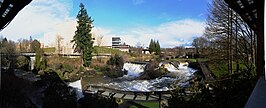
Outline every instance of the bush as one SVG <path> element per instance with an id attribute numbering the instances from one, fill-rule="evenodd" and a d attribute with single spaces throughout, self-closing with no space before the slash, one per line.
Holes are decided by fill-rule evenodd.
<path id="1" fill-rule="evenodd" d="M 124 74 L 124 72 L 123 72 L 121 67 L 111 66 L 106 65 L 105 68 L 104 75 L 112 78 L 122 77 Z"/>
<path id="2" fill-rule="evenodd" d="M 116 54 L 117 55 L 111 56 L 111 57 L 107 62 L 108 65 L 121 66 L 123 66 L 124 62 L 123 57 L 120 56 Z"/>
<path id="3" fill-rule="evenodd" d="M 101 69 L 105 69 L 103 70 L 105 75 L 111 77 L 115 78 L 120 77 L 121 77 L 125 74 L 124 73 L 122 70 L 124 62 L 123 57 L 122 57 L 118 55 L 114 55 L 116 56 L 112 56 L 107 62 L 108 65 L 105 66 Z"/>
<path id="4" fill-rule="evenodd" d="M 24 70 L 28 70 L 29 62 L 29 61 L 26 57 L 22 56 L 18 56 L 20 57 L 17 57 L 16 67 Z"/>
<path id="5" fill-rule="evenodd" d="M 79 72 L 83 72 L 85 70 L 83 66 L 80 66 L 79 68 Z"/>
<path id="6" fill-rule="evenodd" d="M 35 82 L 40 84 L 37 85 L 41 85 L 46 86 L 46 89 L 44 91 L 43 106 L 41 107 L 46 108 L 77 108 L 76 95 L 75 91 L 70 88 L 61 80 L 57 74 L 58 73 L 53 72 L 49 72 L 48 74 L 47 72 L 43 74 L 45 75 L 41 75 L 41 81 Z"/>
<path id="7" fill-rule="evenodd" d="M 80 99 L 79 102 L 81 104 L 81 108 L 118 108 L 118 104 L 116 102 L 114 98 L 108 98 L 102 97 L 98 95 L 85 95 L 85 97 Z"/>
<path id="8" fill-rule="evenodd" d="M 173 96 L 168 100 L 169 108 L 189 108 L 197 106 L 197 108 L 239 108 L 244 107 L 255 85 L 256 79 L 257 78 L 245 75 L 245 71 L 240 74 L 236 74 L 231 76 L 227 76 L 227 79 L 222 79 L 212 82 L 206 83 L 201 80 L 195 81 L 190 83 L 190 87 L 186 88 L 187 90 L 192 91 L 195 93 L 193 94 L 187 95 L 183 93 L 186 90 L 179 89 L 174 92 Z M 209 90 L 209 87 L 213 88 L 213 90 Z"/>
<path id="9" fill-rule="evenodd" d="M 63 64 L 62 67 L 65 73 L 66 72 L 72 72 L 74 70 L 73 66 L 72 66 L 68 64 Z"/>

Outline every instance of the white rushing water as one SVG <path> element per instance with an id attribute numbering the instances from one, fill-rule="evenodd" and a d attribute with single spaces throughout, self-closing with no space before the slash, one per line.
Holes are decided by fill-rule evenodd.
<path id="1" fill-rule="evenodd" d="M 124 68 L 122 69 L 127 71 L 127 75 L 124 76 L 131 77 L 139 77 L 142 72 L 144 72 L 145 66 L 147 65 L 143 64 L 139 64 L 129 63 L 124 63 L 123 67 Z"/>
<path id="2" fill-rule="evenodd" d="M 83 93 L 82 92 L 81 80 L 77 80 L 77 81 L 69 83 L 69 86 L 74 88 L 75 90 L 77 95 L 75 96 L 77 96 L 77 100 L 84 97 Z"/>
<path id="3" fill-rule="evenodd" d="M 130 81 L 116 82 L 111 83 L 107 84 L 104 84 L 103 86 L 119 90 L 124 91 L 137 91 L 141 92 L 158 91 L 164 91 L 171 90 L 172 88 L 171 84 L 175 83 L 176 79 L 168 77 L 161 77 L 163 78 L 158 78 L 151 80 L 136 80 Z"/>
<path id="4" fill-rule="evenodd" d="M 188 84 L 187 80 L 189 80 L 193 75 L 193 74 L 196 70 L 193 69 L 188 67 L 188 63 L 186 62 L 181 62 L 177 69 L 173 64 L 169 63 L 160 63 L 159 66 L 162 66 L 168 70 L 172 75 L 167 76 L 167 75 L 164 77 L 158 78 L 151 80 L 137 80 L 118 82 L 114 82 L 106 84 L 103 84 L 102 86 L 123 91 L 137 91 L 141 92 L 158 91 L 167 91 L 173 89 L 174 84 L 175 85 L 180 86 L 185 86 Z M 145 65 L 135 64 L 129 63 L 125 63 L 124 68 L 126 70 L 128 70 L 128 75 L 125 77 L 129 76 L 133 76 L 136 77 L 140 76 L 140 72 L 144 72 Z M 179 81 L 178 82 L 178 83 L 175 82 Z"/>
<path id="5" fill-rule="evenodd" d="M 163 66 L 165 68 L 169 71 L 171 75 L 166 75 L 160 78 L 158 78 L 150 80 L 127 80 L 121 81 L 121 80 L 117 82 L 115 81 L 110 83 L 102 84 L 96 84 L 94 85 L 105 87 L 122 91 L 136 91 L 141 92 L 160 91 L 166 91 L 174 89 L 174 86 L 184 86 L 188 85 L 188 80 L 193 77 L 193 73 L 197 71 L 193 69 L 188 67 L 188 63 L 186 62 L 182 62 L 176 67 L 170 63 L 160 63 L 159 66 Z M 121 77 L 119 78 L 127 78 L 125 79 L 135 78 L 139 77 L 144 70 L 146 65 L 144 64 L 125 63 L 122 69 L 128 71 L 128 74 Z M 82 92 L 80 80 L 79 80 L 68 85 L 76 89 L 78 95 L 78 99 L 82 97 L 83 97 Z"/>

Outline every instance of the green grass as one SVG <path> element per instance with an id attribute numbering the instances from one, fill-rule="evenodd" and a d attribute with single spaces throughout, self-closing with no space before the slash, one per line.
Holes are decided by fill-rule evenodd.
<path id="1" fill-rule="evenodd" d="M 96 52 L 101 53 L 109 53 L 113 55 L 116 54 L 121 55 L 128 54 L 125 52 L 121 51 L 117 49 L 108 48 L 104 47 L 95 46 L 94 49 L 93 53 L 98 53 Z"/>
<path id="2" fill-rule="evenodd" d="M 44 52 L 47 53 L 51 53 L 55 52 L 56 48 L 54 47 L 50 47 L 46 48 L 43 48 Z"/>
<path id="3" fill-rule="evenodd" d="M 157 102 L 140 102 L 138 103 L 149 108 L 159 108 L 159 103 Z M 133 105 L 128 108 L 139 108 Z"/>
<path id="4" fill-rule="evenodd" d="M 218 78 L 220 78 L 226 75 L 228 75 L 228 70 L 227 63 L 223 62 L 216 62 L 214 63 L 208 63 L 208 66 L 211 72 Z"/>
<path id="5" fill-rule="evenodd" d="M 208 62 L 208 66 L 211 71 L 217 78 L 221 78 L 221 77 L 229 75 L 228 70 L 228 63 L 225 61 L 221 62 L 223 61 L 217 62 L 218 61 L 209 63 Z M 236 62 L 233 62 L 232 66 L 232 70 L 233 72 L 236 71 L 236 64 L 237 66 Z M 246 68 L 245 67 L 243 64 L 239 63 L 239 71 L 240 71 Z"/>
<path id="6" fill-rule="evenodd" d="M 190 59 L 182 58 L 175 58 L 177 59 L 172 59 L 172 60 L 181 62 L 180 61 L 182 62 L 183 61 L 193 62 L 197 62 L 197 59 L 192 59 L 188 58 Z"/>

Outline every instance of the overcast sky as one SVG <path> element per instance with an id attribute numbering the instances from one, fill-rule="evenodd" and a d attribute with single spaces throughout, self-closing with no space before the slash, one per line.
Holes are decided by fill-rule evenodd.
<path id="1" fill-rule="evenodd" d="M 64 39 L 64 44 L 69 44 L 69 42 L 72 38 L 76 29 L 76 16 L 79 10 L 79 3 L 83 2 L 89 14 L 94 20 L 94 34 L 104 36 L 104 45 L 111 45 L 111 36 L 120 36 L 124 42 L 134 47 L 138 42 L 147 47 L 151 39 L 159 40 L 162 47 L 173 47 L 183 45 L 190 45 L 193 39 L 202 35 L 204 31 L 205 22 L 207 15 L 207 7 L 209 0 L 33 0 L 30 4 L 23 9 L 15 18 L 0 34 L 1 35 L 15 41 L 22 38 L 29 39 L 30 36 L 39 40 L 46 45 L 54 45 L 56 35 L 61 35 Z"/>

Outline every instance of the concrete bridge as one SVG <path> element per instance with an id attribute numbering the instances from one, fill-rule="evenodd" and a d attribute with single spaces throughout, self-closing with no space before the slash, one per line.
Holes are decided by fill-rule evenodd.
<path id="1" fill-rule="evenodd" d="M 34 69 L 34 65 L 36 53 L 19 53 L 9 54 L 5 54 L 1 53 L 1 58 L 3 56 L 7 56 L 11 57 L 12 61 L 15 57 L 22 56 L 26 57 L 29 61 L 29 69 L 32 70 Z M 13 63 L 10 65 L 15 65 Z"/>
<path id="2" fill-rule="evenodd" d="M 29 70 L 33 70 L 34 69 L 35 59 L 36 53 L 32 52 L 24 52 L 22 53 L 6 54 L 1 53 L 1 56 L 8 56 L 12 58 L 19 57 L 17 56 L 22 56 L 26 57 L 29 61 Z M 66 53 L 62 54 L 57 54 L 58 55 L 60 56 L 72 58 L 79 57 L 81 56 L 81 54 L 73 53 L 71 54 Z M 112 54 L 101 53 L 99 54 L 93 54 L 93 56 L 104 57 L 110 57 L 111 55 Z M 47 57 L 55 55 L 57 55 L 54 53 L 44 53 L 44 56 L 49 56 Z"/>

